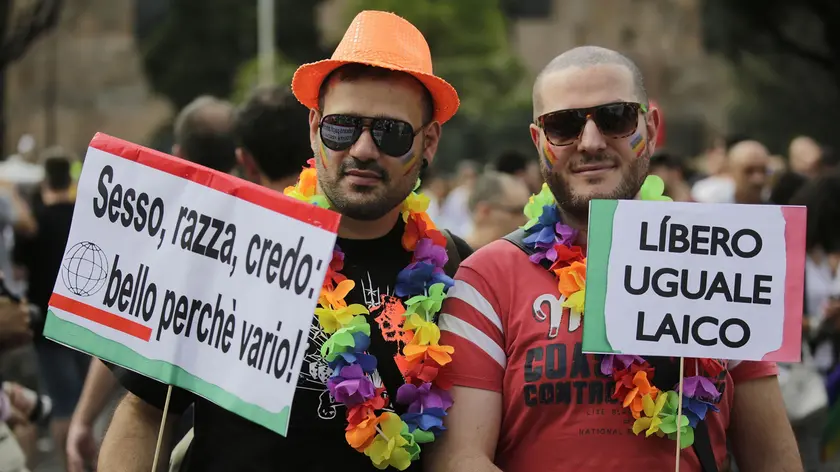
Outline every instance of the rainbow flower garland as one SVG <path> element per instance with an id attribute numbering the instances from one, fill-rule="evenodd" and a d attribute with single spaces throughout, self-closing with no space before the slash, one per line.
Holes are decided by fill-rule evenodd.
<path id="1" fill-rule="evenodd" d="M 677 385 L 673 390 L 662 391 L 653 385 L 654 369 L 643 357 L 632 355 L 604 355 L 600 368 L 603 375 L 612 377 L 617 385 L 611 397 L 622 402 L 623 407 L 628 408 L 635 420 L 632 430 L 637 435 L 644 431 L 646 438 L 654 434 L 675 440 L 679 427 L 681 448 L 692 446 L 694 439 L 694 428 L 706 415 L 708 411 L 719 411 L 715 404 L 721 396 L 714 381 L 724 370 L 721 363 L 712 359 L 694 359 L 695 375 L 683 378 L 683 415 L 678 419 L 679 398 Z M 586 258 L 581 247 L 573 244 L 578 234 L 576 230 L 562 223 L 560 214 L 553 196 L 547 185 L 543 184 L 540 194 L 531 196 L 523 212 L 530 219 L 522 228 L 526 230 L 525 244 L 532 250 L 531 261 L 538 264 L 546 258 L 552 263 L 549 270 L 556 276 L 559 291 L 563 297 L 562 306 L 571 310 L 573 316 L 582 316 L 584 312 L 586 277 Z M 639 199 L 672 201 L 663 195 L 664 184 L 659 177 L 649 176 L 642 187 Z M 709 377 L 699 375 L 701 368 Z"/>
<path id="2" fill-rule="evenodd" d="M 333 398 L 347 406 L 345 437 L 350 446 L 370 457 L 376 469 L 385 469 L 390 466 L 403 471 L 420 456 L 420 444 L 433 442 L 445 429 L 443 419 L 453 402 L 447 390 L 452 386 L 439 373 L 442 367 L 451 362 L 454 347 L 439 345 L 440 332 L 434 320 L 453 281 L 442 270 L 447 262 L 446 239 L 426 214 L 429 198 L 413 192 L 402 204 L 402 218 L 407 223 L 402 239 L 403 248 L 412 253 L 412 262 L 398 274 L 395 292 L 398 297 L 410 297 L 399 309 L 402 313 L 405 345 L 395 359 L 406 382 L 396 393 L 396 403 L 409 406 L 402 416 L 390 412 L 376 413 L 386 407 L 385 388 L 375 388 L 370 376 L 377 367 L 377 358 L 368 353 L 371 326 L 366 317 L 370 313 L 365 306 L 358 304 L 347 305 L 345 299 L 355 284 L 340 273 L 343 267 L 344 255 L 336 244 L 315 312 L 322 330 L 330 335 L 320 352 L 334 372 L 326 385 Z M 283 191 L 287 196 L 329 209 L 329 202 L 324 196 L 316 194 L 317 177 L 314 159 L 310 159 L 308 168 L 303 170 L 296 185 Z"/>

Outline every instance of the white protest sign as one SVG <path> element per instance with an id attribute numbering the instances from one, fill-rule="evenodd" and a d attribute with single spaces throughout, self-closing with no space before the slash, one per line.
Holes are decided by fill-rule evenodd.
<path id="1" fill-rule="evenodd" d="M 583 341 L 583 352 L 751 360 L 798 361 L 800 357 L 805 247 L 805 208 L 763 205 L 705 204 L 664 202 L 597 200 L 590 204 L 589 235 Z"/>
<path id="2" fill-rule="evenodd" d="M 334 246 L 340 215 L 295 200 L 239 179 L 99 133 L 91 142 L 79 182 L 73 221 L 60 274 L 52 296 L 44 336 L 164 382 L 194 392 L 243 417 L 285 435 L 314 310 Z"/>

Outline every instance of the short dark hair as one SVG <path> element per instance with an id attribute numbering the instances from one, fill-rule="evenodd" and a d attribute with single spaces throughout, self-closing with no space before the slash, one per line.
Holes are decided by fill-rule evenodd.
<path id="1" fill-rule="evenodd" d="M 185 159 L 218 171 L 229 173 L 236 165 L 236 144 L 233 134 L 233 106 L 228 102 L 209 96 L 200 96 L 183 108 L 176 119 L 174 134 L 175 142 L 181 149 L 181 154 Z"/>
<path id="2" fill-rule="evenodd" d="M 270 181 L 278 180 L 298 175 L 307 162 L 313 155 L 309 139 L 308 117 L 309 113 L 308 109 L 297 101 L 293 95 L 287 88 L 276 86 L 256 88 L 237 112 L 235 123 L 236 136 L 240 146 L 252 156 L 260 170 Z"/>
<path id="3" fill-rule="evenodd" d="M 808 183 L 808 178 L 796 172 L 789 171 L 780 175 L 771 190 L 770 198 L 770 202 L 776 205 L 788 205 L 795 194 Z"/>
<path id="4" fill-rule="evenodd" d="M 528 163 L 528 158 L 521 152 L 513 150 L 509 150 L 500 154 L 495 163 L 495 169 L 499 172 L 514 175 L 527 169 Z"/>
<path id="5" fill-rule="evenodd" d="M 71 158 L 62 152 L 55 152 L 48 156 L 44 161 L 45 181 L 46 185 L 50 190 L 59 191 L 63 191 L 69 189 L 72 183 L 71 168 Z"/>
<path id="6" fill-rule="evenodd" d="M 423 111 L 422 117 L 423 125 L 428 124 L 432 119 L 434 115 L 434 101 L 432 95 L 422 82 L 410 74 L 399 71 L 356 63 L 351 63 L 342 66 L 331 72 L 323 81 L 320 86 L 319 93 L 319 110 L 323 111 L 325 97 L 330 85 L 333 81 L 346 82 L 350 82 L 362 79 L 376 79 L 378 80 L 400 78 L 404 79 L 407 78 L 419 85 L 422 91 Z"/>
<path id="7" fill-rule="evenodd" d="M 808 215 L 806 223 L 806 250 L 820 248 L 827 252 L 835 252 L 840 251 L 840 171 L 834 170 L 813 179 L 805 183 L 790 200 L 790 205 L 806 205 Z"/>
<path id="8" fill-rule="evenodd" d="M 572 67 L 582 68 L 599 65 L 617 65 L 626 68 L 632 76 L 636 99 L 647 108 L 649 108 L 649 102 L 642 73 L 636 63 L 628 57 L 614 50 L 596 46 L 580 46 L 567 51 L 561 54 L 548 63 L 538 75 L 534 84 L 533 93 L 534 113 L 542 109 L 542 99 L 538 92 L 538 88 L 542 81 L 547 75 Z"/>

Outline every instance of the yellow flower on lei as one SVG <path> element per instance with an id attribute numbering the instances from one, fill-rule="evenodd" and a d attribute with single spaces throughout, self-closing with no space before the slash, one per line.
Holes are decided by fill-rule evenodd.
<path id="1" fill-rule="evenodd" d="M 403 203 L 402 208 L 402 214 L 403 220 L 407 222 L 408 218 L 411 213 L 425 213 L 429 207 L 430 201 L 426 195 L 412 192 Z"/>
<path id="2" fill-rule="evenodd" d="M 349 279 L 347 279 L 339 283 L 336 287 L 331 290 L 322 288 L 318 302 L 322 307 L 327 308 L 331 307 L 335 308 L 346 307 L 347 305 L 344 299 L 355 286 L 355 282 Z"/>
<path id="3" fill-rule="evenodd" d="M 411 343 L 417 345 L 437 345 L 440 338 L 440 331 L 437 325 L 431 322 L 424 320 L 423 317 L 416 313 L 409 315 L 404 324 L 404 329 L 409 330 L 413 330 L 414 334 Z"/>
<path id="4" fill-rule="evenodd" d="M 661 437 L 664 436 L 659 427 L 662 421 L 660 414 L 668 399 L 668 394 L 661 394 L 657 395 L 655 402 L 650 394 L 645 394 L 642 399 L 643 409 L 645 416 L 638 419 L 634 422 L 633 429 L 634 434 L 638 435 L 642 431 L 646 430 L 645 436 L 648 437 L 654 433 Z"/>
<path id="5" fill-rule="evenodd" d="M 318 319 L 324 332 L 330 334 L 345 326 L 349 325 L 355 315 L 361 315 L 369 313 L 367 308 L 360 304 L 352 304 L 352 305 L 341 307 L 336 309 L 330 308 L 316 308 L 314 312 Z"/>
<path id="6" fill-rule="evenodd" d="M 399 416 L 393 413 L 387 412 L 381 415 L 379 424 L 381 432 L 364 452 L 370 458 L 377 469 L 384 470 L 390 465 L 399 470 L 403 470 L 407 469 L 411 462 L 411 454 L 403 447 L 408 445 L 408 441 L 401 436 L 403 423 Z"/>

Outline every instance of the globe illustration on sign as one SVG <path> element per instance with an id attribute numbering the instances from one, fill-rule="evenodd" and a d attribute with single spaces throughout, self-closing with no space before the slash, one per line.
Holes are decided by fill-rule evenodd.
<path id="1" fill-rule="evenodd" d="M 107 257 L 101 248 L 94 243 L 85 240 L 74 245 L 67 250 L 62 265 L 60 275 L 65 286 L 73 295 L 85 297 L 95 294 L 104 286 L 107 278 L 108 266 Z"/>

